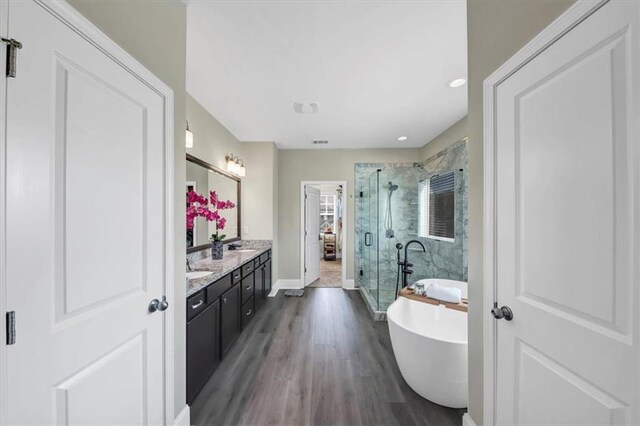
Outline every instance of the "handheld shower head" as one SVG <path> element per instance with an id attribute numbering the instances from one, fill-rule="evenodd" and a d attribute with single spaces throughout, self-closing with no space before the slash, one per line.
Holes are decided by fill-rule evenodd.
<path id="1" fill-rule="evenodd" d="M 388 190 L 391 192 L 396 191 L 398 189 L 398 185 L 392 184 L 392 182 L 388 182 Z"/>

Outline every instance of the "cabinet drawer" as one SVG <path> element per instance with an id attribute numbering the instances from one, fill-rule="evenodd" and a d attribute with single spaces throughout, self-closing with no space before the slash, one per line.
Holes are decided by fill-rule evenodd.
<path id="1" fill-rule="evenodd" d="M 261 264 L 266 262 L 270 257 L 270 251 L 268 251 L 260 255 L 260 262 Z"/>
<path id="2" fill-rule="evenodd" d="M 206 299 L 206 295 L 204 291 L 202 291 L 192 296 L 187 299 L 187 322 L 193 318 L 201 312 L 207 307 Z"/>
<path id="3" fill-rule="evenodd" d="M 245 303 L 249 298 L 253 297 L 254 293 L 254 275 L 252 274 L 247 277 L 245 277 L 242 281 L 241 288 L 242 286 L 241 292 L 242 290 L 242 303 Z"/>
<path id="4" fill-rule="evenodd" d="M 242 276 L 243 278 L 248 276 L 254 270 L 254 266 L 253 262 L 250 262 L 242 266 Z"/>
<path id="5" fill-rule="evenodd" d="M 254 315 L 254 299 L 253 297 L 243 304 L 242 308 L 241 319 L 242 329 L 244 330 L 248 323 L 250 322 Z"/>
<path id="6" fill-rule="evenodd" d="M 232 286 L 232 276 L 233 275 L 229 274 L 216 281 L 207 288 L 207 300 L 209 304 L 216 300 L 226 291 Z"/>
<path id="7" fill-rule="evenodd" d="M 232 284 L 235 284 L 240 282 L 242 278 L 242 275 L 240 267 L 231 273 L 232 280 Z"/>

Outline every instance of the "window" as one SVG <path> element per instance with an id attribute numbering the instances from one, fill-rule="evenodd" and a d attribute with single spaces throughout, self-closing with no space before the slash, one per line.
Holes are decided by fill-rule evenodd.
<path id="1" fill-rule="evenodd" d="M 442 175 L 437 175 L 430 178 L 419 183 L 419 215 L 418 234 L 420 237 L 431 238 L 453 242 L 454 238 L 455 200 L 454 189 L 455 176 L 453 171 Z"/>

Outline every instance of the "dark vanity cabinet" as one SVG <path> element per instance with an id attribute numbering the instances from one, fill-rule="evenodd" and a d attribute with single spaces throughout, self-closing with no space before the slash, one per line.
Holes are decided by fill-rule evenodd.
<path id="1" fill-rule="evenodd" d="M 191 403 L 202 388 L 220 361 L 220 340 L 219 336 L 220 310 L 220 302 L 217 300 L 206 306 L 204 291 L 200 297 L 190 298 L 187 311 L 199 310 L 197 314 L 187 323 L 187 366 L 187 400 Z M 199 307 L 191 308 L 200 303 Z"/>
<path id="2" fill-rule="evenodd" d="M 264 297 L 266 298 L 271 293 L 272 285 L 272 262 L 270 258 L 265 262 L 264 266 L 265 270 L 264 275 Z"/>
<path id="3" fill-rule="evenodd" d="M 187 403 L 191 404 L 222 359 L 236 341 L 244 328 L 246 328 L 271 291 L 271 251 L 269 250 L 219 279 L 187 299 Z"/>
<path id="4" fill-rule="evenodd" d="M 235 341 L 241 332 L 240 314 L 241 288 L 241 283 L 237 283 L 232 286 L 233 287 L 223 294 L 220 299 L 221 305 L 221 352 L 223 356 Z"/>

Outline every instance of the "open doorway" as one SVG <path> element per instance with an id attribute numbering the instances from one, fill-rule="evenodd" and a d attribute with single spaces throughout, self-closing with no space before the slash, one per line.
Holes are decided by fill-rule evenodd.
<path id="1" fill-rule="evenodd" d="M 302 279 L 304 287 L 333 287 L 342 288 L 346 280 L 346 272 L 344 251 L 346 247 L 346 181 L 315 181 L 313 182 L 302 182 L 302 194 L 301 241 Z"/>

